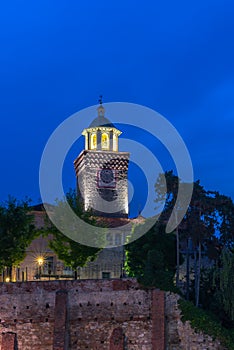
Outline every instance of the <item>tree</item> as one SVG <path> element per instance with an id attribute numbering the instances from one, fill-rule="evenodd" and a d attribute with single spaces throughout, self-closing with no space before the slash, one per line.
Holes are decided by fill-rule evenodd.
<path id="1" fill-rule="evenodd" d="M 214 270 L 215 285 L 217 289 L 215 294 L 216 298 L 219 298 L 222 304 L 224 310 L 226 314 L 227 314 L 231 321 L 234 321 L 234 273 L 233 275 L 234 267 L 234 253 L 227 248 L 224 248 L 221 255 L 220 262 L 220 267 L 216 267 L 215 272 Z"/>
<path id="2" fill-rule="evenodd" d="M 186 183 L 181 183 L 180 179 L 175 175 L 174 175 L 172 170 L 170 171 L 166 171 L 165 174 L 159 174 L 155 185 L 156 199 L 155 201 L 160 208 L 164 202 L 165 203 L 160 219 L 162 223 L 168 222 L 176 203 L 179 184 L 186 194 Z M 180 224 L 177 224 L 175 231 L 176 239 L 176 285 L 179 289 L 180 260 Z M 177 203 L 177 210 L 174 211 L 175 218 L 175 222 L 178 223 L 178 214 L 181 209 L 181 203 Z"/>
<path id="3" fill-rule="evenodd" d="M 36 237 L 37 233 L 33 224 L 33 217 L 30 213 L 29 200 L 18 201 L 14 198 L 10 197 L 6 203 L 0 206 L 0 270 L 2 270 L 6 267 L 11 268 L 18 265 L 24 258 L 26 254 L 26 249 L 35 237 Z"/>
<path id="4" fill-rule="evenodd" d="M 179 261 L 180 247 L 180 240 L 183 243 L 187 241 L 186 256 L 187 275 L 186 276 L 186 295 L 188 300 L 190 296 L 190 256 L 194 254 L 194 275 L 195 281 L 194 286 L 195 298 L 195 303 L 198 307 L 199 301 L 200 283 L 200 279 L 202 263 L 202 253 L 213 259 L 217 259 L 217 236 L 219 236 L 218 243 L 229 247 L 233 247 L 234 229 L 234 206 L 231 199 L 214 191 L 207 191 L 200 185 L 200 181 L 193 182 L 193 192 L 190 204 L 186 213 L 182 221 L 175 230 L 177 246 L 176 250 L 177 252 L 176 282 L 177 288 L 179 285 L 179 273 L 180 265 Z M 167 223 L 175 206 L 177 198 L 179 184 L 182 190 L 186 193 L 186 183 L 181 183 L 180 179 L 170 171 L 168 171 L 164 174 L 160 174 L 155 185 L 156 195 L 156 202 L 158 206 L 162 206 L 165 201 L 165 204 L 160 218 L 160 222 Z M 177 221 L 177 214 L 180 210 L 180 203 L 177 203 L 176 211 L 174 211 L 175 216 L 175 221 Z"/>
<path id="5" fill-rule="evenodd" d="M 193 245 L 193 250 L 195 263 L 194 264 L 195 293 L 195 305 L 198 306 L 199 302 L 200 282 L 200 278 L 202 258 L 202 246 L 204 249 L 204 244 L 214 236 L 216 219 L 215 216 L 215 206 L 213 196 L 210 196 L 208 192 L 201 186 L 199 181 L 194 182 L 194 188 L 192 198 L 187 213 L 185 220 L 186 222 L 186 230 L 187 238 L 192 240 Z M 187 289 L 187 297 L 188 295 L 188 287 Z"/>
<path id="6" fill-rule="evenodd" d="M 57 254 L 58 258 L 64 262 L 66 266 L 70 267 L 76 271 L 77 267 L 82 267 L 90 261 L 94 260 L 101 249 L 81 244 L 73 240 L 65 235 L 61 232 L 50 222 L 49 222 L 46 230 L 46 234 L 52 234 L 52 239 L 50 239 L 49 244 L 50 248 Z M 78 216 L 90 224 L 94 226 L 95 221 L 90 212 L 84 212 L 82 205 L 77 196 L 75 190 L 71 190 L 66 194 L 67 201 L 77 216 Z M 59 201 L 56 210 L 61 212 L 61 220 L 63 220 L 62 214 L 63 210 L 63 201 Z"/>
<path id="7" fill-rule="evenodd" d="M 212 312 L 218 318 L 222 321 L 223 325 L 229 328 L 234 325 L 234 281 L 233 277 L 234 261 L 234 205 L 232 200 L 228 197 L 220 194 L 216 191 L 206 191 L 199 181 L 193 182 L 193 194 L 187 211 L 182 221 L 175 230 L 176 236 L 177 248 L 171 246 L 171 252 L 177 255 L 176 284 L 178 287 L 180 261 L 179 257 L 180 250 L 186 258 L 187 272 L 187 285 L 186 298 L 192 298 L 196 306 L 202 306 Z M 156 193 L 156 202 L 158 207 L 162 207 L 162 203 L 165 203 L 158 224 L 135 244 L 127 248 L 127 267 L 131 275 L 137 277 L 146 284 L 155 283 L 157 287 L 165 288 L 165 284 L 172 284 L 172 277 L 167 278 L 169 270 L 164 263 L 165 255 L 162 249 L 157 250 L 157 244 L 155 238 L 160 225 L 166 225 L 176 204 L 177 213 L 180 208 L 180 203 L 177 203 L 178 186 L 185 187 L 185 193 L 187 183 L 181 183 L 179 178 L 170 171 L 164 174 L 160 174 L 155 185 Z M 191 280 L 190 271 L 190 257 L 194 256 L 194 280 Z M 163 238 L 167 239 L 168 235 L 166 233 Z M 204 265 L 203 261 L 209 262 Z M 186 244 L 186 249 L 182 249 Z"/>
<path id="8" fill-rule="evenodd" d="M 170 290 L 174 290 L 174 282 L 173 282 L 176 266 L 176 238 L 174 234 L 169 234 L 165 233 L 165 225 L 158 222 L 144 235 L 126 246 L 126 257 L 125 268 L 130 277 L 137 277 L 139 282 L 148 286 L 155 286 L 162 289 Z M 137 229 L 141 230 L 141 227 L 136 227 L 131 237 L 131 240 L 134 236 L 138 237 Z"/>
<path id="9" fill-rule="evenodd" d="M 222 195 L 217 192 L 215 192 L 215 198 L 218 218 L 218 222 L 219 238 L 221 244 L 231 249 L 234 247 L 234 206 L 233 202 L 231 198 L 224 195 Z"/>
<path id="10" fill-rule="evenodd" d="M 178 190 L 179 178 L 174 175 L 172 171 L 168 171 L 163 174 L 159 174 L 158 178 L 155 185 L 156 198 L 155 202 L 161 206 L 164 201 L 165 203 L 164 208 L 162 212 L 161 221 L 168 221 L 175 203 Z M 179 287 L 179 264 L 180 266 L 179 257 L 180 256 L 179 249 L 179 229 L 177 225 L 175 232 L 176 234 L 176 286 Z M 165 183 L 164 178 L 166 181 Z"/>
<path id="11" fill-rule="evenodd" d="M 59 231 L 53 230 L 53 238 L 49 244 L 50 248 L 56 253 L 59 259 L 65 263 L 65 265 L 71 267 L 75 272 L 78 267 L 81 267 L 87 264 L 87 262 L 95 260 L 100 249 L 83 245 L 76 242 L 70 239 L 64 235 Z"/>
<path id="12" fill-rule="evenodd" d="M 234 219 L 234 208 L 232 200 L 226 196 L 220 194 L 216 191 L 205 191 L 198 181 L 194 183 L 194 190 L 191 202 L 189 208 L 186 220 L 187 222 L 187 231 L 193 242 L 195 248 L 194 252 L 195 260 L 195 303 L 198 307 L 199 301 L 201 266 L 201 259 L 202 249 L 206 256 L 214 261 L 220 257 L 217 254 L 219 246 L 232 247 L 233 243 Z"/>
<path id="13" fill-rule="evenodd" d="M 234 277 L 233 273 L 234 267 L 234 254 L 231 250 L 226 247 L 224 247 L 216 263 L 213 267 L 204 270 L 201 279 L 201 301 L 203 308 L 213 313 L 222 323 L 226 327 L 230 329 L 234 327 Z"/>

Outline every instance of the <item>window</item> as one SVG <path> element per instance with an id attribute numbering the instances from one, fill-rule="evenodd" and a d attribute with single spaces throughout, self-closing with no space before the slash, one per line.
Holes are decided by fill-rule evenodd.
<path id="1" fill-rule="evenodd" d="M 90 148 L 92 149 L 96 149 L 97 147 L 97 137 L 96 133 L 92 133 L 91 136 L 91 143 Z"/>
<path id="2" fill-rule="evenodd" d="M 102 149 L 109 149 L 109 135 L 107 133 L 103 133 L 102 136 Z"/>
<path id="3" fill-rule="evenodd" d="M 45 261 L 43 269 L 45 274 L 49 274 L 49 275 L 53 273 L 54 267 L 54 257 L 52 256 L 50 256 L 46 258 Z"/>
<path id="4" fill-rule="evenodd" d="M 102 279 L 109 279 L 110 277 L 110 272 L 102 272 Z"/>

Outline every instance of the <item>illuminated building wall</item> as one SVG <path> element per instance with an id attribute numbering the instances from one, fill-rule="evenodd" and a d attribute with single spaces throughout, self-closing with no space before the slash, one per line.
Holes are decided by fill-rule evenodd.
<path id="1" fill-rule="evenodd" d="M 128 174 L 129 152 L 118 152 L 118 138 L 121 133 L 104 115 L 105 111 L 101 104 L 98 109 L 98 115 L 87 129 L 84 129 L 83 134 L 85 138 L 85 148 L 74 162 L 77 180 L 77 184 L 78 194 L 82 197 L 85 211 L 91 209 L 96 215 L 112 217 L 128 217 Z"/>

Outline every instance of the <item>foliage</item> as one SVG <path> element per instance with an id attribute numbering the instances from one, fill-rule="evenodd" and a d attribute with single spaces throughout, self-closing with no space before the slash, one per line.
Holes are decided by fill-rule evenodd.
<path id="1" fill-rule="evenodd" d="M 217 205 L 217 213 L 219 217 L 219 223 L 218 227 L 220 235 L 220 243 L 224 246 L 228 247 L 229 248 L 234 248 L 234 204 L 231 198 L 224 195 L 222 195 L 217 192 L 215 192 L 215 198 Z"/>
<path id="2" fill-rule="evenodd" d="M 221 268 L 217 268 L 216 278 L 218 277 L 220 284 L 221 300 L 225 311 L 233 322 L 234 320 L 234 272 L 233 274 L 234 268 L 234 253 L 227 249 L 223 249 L 221 257 Z"/>
<path id="3" fill-rule="evenodd" d="M 174 234 L 165 234 L 165 225 L 158 223 L 156 223 L 146 234 L 126 246 L 126 257 L 125 268 L 128 274 L 133 277 L 137 277 L 139 282 L 146 286 L 155 286 L 162 289 L 175 291 L 173 280 L 176 266 L 176 250 L 175 252 L 176 243 Z M 138 233 L 137 231 L 141 229 L 141 227 L 136 227 L 131 238 L 137 237 Z"/>
<path id="4" fill-rule="evenodd" d="M 217 316 L 222 323 L 226 328 L 234 328 L 234 277 L 233 273 L 234 267 L 234 254 L 229 250 L 225 247 L 222 252 L 219 260 L 217 264 L 211 268 L 204 271 L 202 275 L 201 296 L 201 301 L 203 308 L 207 309 Z"/>
<path id="5" fill-rule="evenodd" d="M 210 311 L 219 318 L 223 325 L 230 327 L 234 325 L 233 319 L 234 315 L 234 277 L 233 273 L 234 263 L 233 259 L 234 237 L 234 205 L 231 198 L 220 194 L 216 191 L 206 191 L 199 181 L 193 182 L 193 194 L 186 214 L 176 230 L 177 246 L 177 254 L 176 285 L 179 286 L 179 252 L 182 246 L 186 261 L 186 299 L 192 298 L 197 306 L 201 303 L 203 307 Z M 166 224 L 169 219 L 176 202 L 179 184 L 186 189 L 186 184 L 181 181 L 172 171 L 168 171 L 164 174 L 160 174 L 155 185 L 157 206 L 160 207 L 165 202 L 160 221 Z M 205 257 L 213 261 L 213 268 L 203 266 L 202 262 Z M 194 259 L 193 263 L 194 271 L 194 280 L 191 280 L 190 273 L 190 263 L 191 255 Z M 180 205 L 177 205 L 177 213 L 179 213 Z"/>
<path id="6" fill-rule="evenodd" d="M 97 248 L 81 244 L 70 238 L 62 233 L 51 223 L 47 227 L 46 233 L 48 234 L 52 233 L 52 238 L 49 243 L 50 248 L 57 254 L 58 258 L 64 262 L 66 266 L 73 268 L 74 270 L 78 267 L 84 266 L 87 262 L 92 261 L 96 258 L 101 248 Z M 70 190 L 67 194 L 67 201 L 77 216 L 78 216 L 90 224 L 94 226 L 95 221 L 92 217 L 91 213 L 84 212 L 81 204 L 78 199 L 75 190 Z M 63 220 L 62 213 L 63 215 L 63 202 L 61 201 L 56 209 L 57 211 L 61 212 L 61 220 Z M 87 231 L 87 235 L 89 234 Z"/>
<path id="7" fill-rule="evenodd" d="M 156 197 L 155 202 L 160 208 L 164 202 L 164 207 L 161 214 L 160 221 L 164 223 L 167 222 L 172 214 L 172 210 L 176 208 L 174 212 L 174 217 L 176 224 L 178 221 L 178 217 L 182 210 L 183 212 L 183 205 L 187 192 L 186 186 L 190 184 L 181 183 L 180 179 L 175 175 L 174 175 L 172 171 L 168 171 L 163 174 L 159 174 L 155 186 Z M 180 233 L 179 226 L 178 224 L 175 230 L 176 240 L 176 287 L 179 288 L 180 264 Z M 179 188 L 179 184 L 182 191 L 180 191 L 184 194 L 180 196 L 180 199 L 177 203 L 177 193 Z"/>
<path id="8" fill-rule="evenodd" d="M 93 261 L 96 257 L 99 250 L 98 248 L 91 247 L 83 245 L 70 239 L 58 231 L 53 230 L 53 238 L 49 244 L 50 248 L 57 254 L 58 258 L 64 262 L 66 266 L 73 268 L 74 270 L 78 267 L 82 267 L 89 261 Z"/>
<path id="9" fill-rule="evenodd" d="M 195 330 L 203 332 L 211 336 L 211 337 L 219 339 L 223 346 L 227 347 L 227 349 L 234 350 L 234 333 L 221 326 L 220 322 L 217 321 L 214 317 L 203 310 L 194 306 L 191 302 L 180 299 L 179 302 L 179 306 L 182 312 L 182 321 L 185 322 L 186 320 L 190 321 L 191 325 Z"/>
<path id="10" fill-rule="evenodd" d="M 9 267 L 16 266 L 24 259 L 25 255 L 26 249 L 32 241 L 37 235 L 35 228 L 33 224 L 33 217 L 30 213 L 29 200 L 18 201 L 15 198 L 9 197 L 8 201 L 4 204 L 0 206 L 0 271 L 5 267 Z"/>
<path id="11" fill-rule="evenodd" d="M 174 175 L 172 171 L 166 171 L 165 174 L 159 174 L 159 175 L 155 184 L 156 199 L 155 200 L 156 206 L 156 210 L 160 208 L 161 210 L 164 202 L 164 207 L 162 212 L 161 215 L 161 220 L 166 222 L 169 218 L 171 214 L 173 208 L 175 204 L 178 190 L 178 186 L 180 181 L 178 177 Z"/>
<path id="12" fill-rule="evenodd" d="M 229 197 L 220 194 L 216 191 L 206 191 L 199 181 L 193 182 L 193 192 L 190 204 L 186 214 L 176 230 L 177 242 L 177 262 L 176 281 L 179 286 L 179 245 L 183 242 L 183 246 L 188 245 L 185 249 L 187 270 L 186 281 L 186 294 L 188 300 L 191 290 L 191 286 L 189 261 L 191 254 L 194 256 L 194 274 L 195 278 L 194 285 L 194 299 L 197 306 L 199 304 L 200 294 L 200 282 L 202 266 L 202 256 L 206 256 L 216 262 L 218 261 L 222 247 L 232 248 L 234 240 L 234 205 L 232 201 Z M 182 189 L 186 184 L 181 182 L 179 178 L 170 171 L 164 174 L 160 174 L 155 185 L 156 195 L 156 203 L 159 204 L 165 200 L 165 205 L 160 220 L 167 223 L 176 202 L 179 183 Z M 180 206 L 177 206 L 177 213 L 180 209 Z"/>

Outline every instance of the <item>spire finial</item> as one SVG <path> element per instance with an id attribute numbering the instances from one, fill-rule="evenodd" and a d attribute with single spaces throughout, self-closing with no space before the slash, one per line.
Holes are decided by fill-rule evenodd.
<path id="1" fill-rule="evenodd" d="M 99 104 L 102 105 L 103 101 L 102 102 L 103 95 L 100 95 L 99 98 Z"/>
<path id="2" fill-rule="evenodd" d="M 99 106 L 97 110 L 98 110 L 98 117 L 104 117 L 105 111 L 105 110 L 102 104 L 103 103 L 102 98 L 104 96 L 100 95 L 99 98 Z"/>

